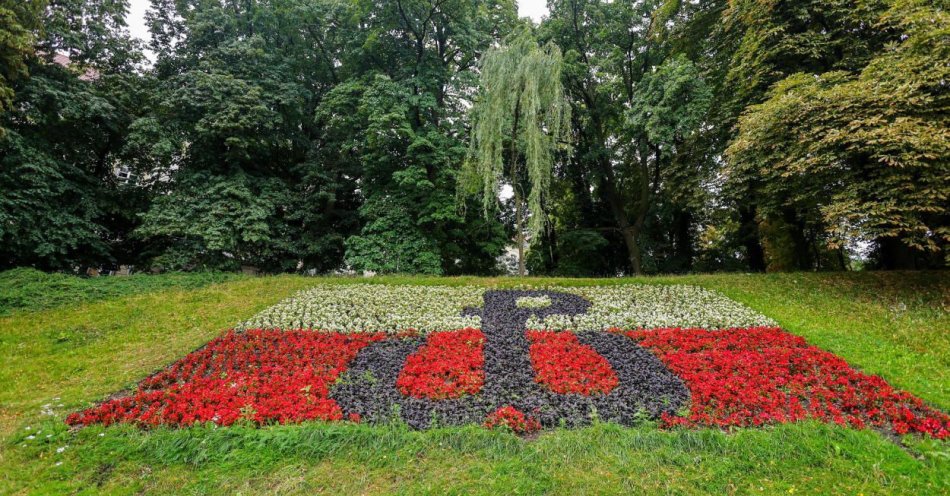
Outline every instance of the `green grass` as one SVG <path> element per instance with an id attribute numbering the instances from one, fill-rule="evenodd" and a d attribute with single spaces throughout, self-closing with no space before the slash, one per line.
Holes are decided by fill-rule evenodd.
<path id="1" fill-rule="evenodd" d="M 566 279 L 384 278 L 365 279 L 281 277 L 241 278 L 185 286 L 161 281 L 161 275 L 132 290 L 110 288 L 110 284 L 130 284 L 119 278 L 93 280 L 99 289 L 96 297 L 74 295 L 62 285 L 50 303 L 18 308 L 0 322 L 0 494 L 17 493 L 307 493 L 366 493 L 601 494 L 605 493 L 872 494 L 938 494 L 950 492 L 950 445 L 908 436 L 903 446 L 872 431 L 858 431 L 810 423 L 724 433 L 713 430 L 662 431 L 648 424 L 633 429 L 601 424 L 584 429 L 548 431 L 533 441 L 472 427 L 415 432 L 399 425 L 377 426 L 306 424 L 301 426 L 165 429 L 145 431 L 127 427 L 90 428 L 72 432 L 61 422 L 64 414 L 132 384 L 268 305 L 315 283 L 481 284 L 495 286 L 547 284 L 689 283 L 715 289 L 773 318 L 789 330 L 941 408 L 950 410 L 950 287 L 946 273 L 853 273 L 845 274 L 708 275 L 611 280 Z M 44 303 L 42 284 L 31 290 Z M 46 404 L 54 416 L 40 413 Z"/>
<path id="2" fill-rule="evenodd" d="M 243 277 L 237 274 L 225 273 L 181 273 L 165 274 L 159 277 L 143 274 L 137 274 L 126 277 L 105 277 L 83 278 L 62 274 L 46 273 L 27 267 L 0 272 L 0 315 L 8 315 L 18 309 L 36 310 L 105 299 L 172 288 L 187 289 L 202 287 L 214 283 L 237 279 Z"/>

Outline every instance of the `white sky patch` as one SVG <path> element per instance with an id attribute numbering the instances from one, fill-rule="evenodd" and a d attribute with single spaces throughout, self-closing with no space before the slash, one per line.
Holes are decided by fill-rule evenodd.
<path id="1" fill-rule="evenodd" d="M 542 17 L 548 15 L 548 10 L 546 0 L 520 0 L 517 2 L 518 6 L 518 13 L 520 17 L 529 17 L 536 23 L 540 23 Z"/>
<path id="2" fill-rule="evenodd" d="M 514 196 L 513 189 L 510 184 L 505 184 L 501 186 L 499 193 L 499 198 L 504 201 L 509 199 Z"/>
<path id="3" fill-rule="evenodd" d="M 130 32 L 132 36 L 146 42 L 150 41 L 150 34 L 146 25 L 145 14 L 150 6 L 150 0 L 130 0 L 129 5 L 129 11 L 126 20 Z"/>

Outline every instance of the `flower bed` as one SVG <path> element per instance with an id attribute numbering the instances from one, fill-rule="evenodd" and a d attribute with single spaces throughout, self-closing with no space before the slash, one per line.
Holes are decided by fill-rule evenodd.
<path id="1" fill-rule="evenodd" d="M 338 404 L 328 397 L 329 388 L 359 351 L 372 342 L 382 339 L 382 334 L 361 334 L 319 333 L 299 331 L 250 330 L 244 333 L 229 332 L 156 374 L 141 382 L 137 391 L 129 396 L 109 400 L 95 407 L 70 415 L 66 420 L 70 425 L 109 424 L 123 422 L 151 425 L 186 425 L 198 422 L 211 422 L 221 425 L 230 425 L 242 418 L 259 423 L 277 422 L 282 423 L 314 419 L 339 421 L 345 417 Z"/>
<path id="2" fill-rule="evenodd" d="M 554 314 L 541 318 L 531 318 L 527 323 L 527 328 L 545 330 L 571 330 L 579 332 L 603 331 L 611 328 L 636 329 L 679 327 L 718 329 L 777 325 L 774 321 L 718 293 L 700 287 L 684 285 L 617 285 L 611 286 L 574 287 L 550 288 L 556 291 L 579 295 L 591 303 L 591 308 L 585 313 L 572 315 Z"/>
<path id="3" fill-rule="evenodd" d="M 238 329 L 260 328 L 273 329 L 317 329 L 344 332 L 383 332 L 394 334 L 413 329 L 423 333 L 466 328 L 480 328 L 480 321 L 476 316 L 462 316 L 462 310 L 466 307 L 479 305 L 486 290 L 478 287 L 418 286 L 405 286 L 355 284 L 351 285 L 321 285 L 300 292 L 294 296 L 262 311 L 247 321 L 239 325 Z"/>
<path id="4" fill-rule="evenodd" d="M 71 425 L 127 423 L 182 426 L 204 421 L 226 426 L 243 419 L 257 424 L 344 419 L 386 423 L 396 415 L 415 428 L 476 423 L 526 432 L 545 426 L 584 426 L 594 418 L 629 425 L 651 417 L 666 426 L 745 427 L 813 419 L 861 428 L 872 427 L 898 434 L 921 433 L 942 439 L 950 437 L 950 418 L 910 394 L 892 389 L 883 379 L 853 370 L 845 361 L 771 325 L 766 318 L 715 293 L 686 286 L 628 286 L 531 290 L 488 290 L 475 288 L 356 285 L 317 287 L 264 311 L 244 325 L 269 327 L 228 332 L 160 372 L 144 379 L 133 393 L 68 416 Z M 642 330 L 627 329 L 673 322 L 673 327 Z M 300 326 L 308 330 L 269 329 L 281 325 Z M 718 330 L 683 327 L 695 323 Z M 583 333 L 560 329 L 576 325 Z M 327 327 L 311 332 L 323 322 Z"/>
<path id="5" fill-rule="evenodd" d="M 390 339 L 373 344 L 357 357 L 331 393 L 346 414 L 353 413 L 368 422 L 387 422 L 396 410 L 403 421 L 416 428 L 484 422 L 489 414 L 507 406 L 528 413 L 543 426 L 588 424 L 596 416 L 602 420 L 631 424 L 645 417 L 659 418 L 662 413 L 673 413 L 686 404 L 688 393 L 684 384 L 669 371 L 660 360 L 628 338 L 604 332 L 576 335 L 569 332 L 525 332 L 525 323 L 531 316 L 582 313 L 589 309 L 590 303 L 577 295 L 541 290 L 495 290 L 486 292 L 482 306 L 465 309 L 465 315 L 478 317 L 483 324 L 478 341 L 483 358 L 483 376 L 471 375 L 483 380 L 475 394 L 459 390 L 450 370 L 458 370 L 459 376 L 473 371 L 475 350 L 459 337 L 459 331 L 430 333 L 427 338 Z M 550 301 L 543 308 L 525 308 L 518 304 L 526 299 Z"/>
<path id="6" fill-rule="evenodd" d="M 238 325 L 237 329 L 315 329 L 344 332 L 384 332 L 394 335 L 411 328 L 422 333 L 467 328 L 482 328 L 481 316 L 474 314 L 465 314 L 463 309 L 480 307 L 488 289 L 476 287 L 374 285 L 370 284 L 317 285 L 262 311 L 247 321 Z M 515 308 L 541 310 L 551 305 L 551 298 L 542 292 L 577 295 L 588 303 L 585 312 L 572 315 L 547 311 L 542 318 L 532 314 L 525 328 L 544 330 L 602 331 L 611 328 L 635 329 L 639 328 L 692 327 L 711 329 L 776 325 L 770 319 L 715 292 L 694 286 L 678 285 L 619 285 L 606 287 L 553 287 L 540 291 L 521 290 L 525 293 L 516 300 Z"/>
<path id="7" fill-rule="evenodd" d="M 864 374 L 853 369 L 840 357 L 806 344 L 803 338 L 786 333 L 777 328 L 760 327 L 722 331 L 694 329 L 665 329 L 622 332 L 654 352 L 688 385 L 692 398 L 689 415 L 683 417 L 663 415 L 665 425 L 734 427 L 797 421 L 808 418 L 861 428 L 867 426 L 891 430 L 898 435 L 912 432 L 925 433 L 939 439 L 947 438 L 950 433 L 950 416 L 925 406 L 921 400 L 907 393 L 895 390 L 879 377 Z"/>
<path id="8" fill-rule="evenodd" d="M 535 380 L 557 393 L 562 394 L 575 393 L 585 395 L 610 393 L 618 384 L 618 379 L 614 371 L 606 359 L 589 346 L 581 344 L 575 334 L 570 332 L 528 331 L 527 336 L 531 343 L 530 350 L 531 363 L 536 374 Z"/>
<path id="9" fill-rule="evenodd" d="M 481 390 L 484 380 L 484 359 L 483 348 L 485 337 L 480 330 L 468 328 L 463 330 L 431 333 L 428 337 L 425 345 L 406 359 L 405 364 L 396 382 L 396 386 L 403 394 L 419 398 L 438 400 L 476 394 Z"/>

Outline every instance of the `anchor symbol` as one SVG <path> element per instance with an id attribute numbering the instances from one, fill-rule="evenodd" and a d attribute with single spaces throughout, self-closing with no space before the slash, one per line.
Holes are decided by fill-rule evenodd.
<path id="1" fill-rule="evenodd" d="M 630 425 L 643 416 L 657 417 L 663 412 L 674 412 L 688 401 L 688 392 L 684 384 L 652 354 L 627 337 L 603 331 L 578 333 L 578 340 L 604 357 L 616 373 L 619 383 L 610 393 L 587 396 L 579 394 L 557 394 L 536 382 L 529 352 L 530 344 L 525 334 L 527 321 L 533 316 L 540 319 L 557 314 L 572 316 L 586 313 L 592 304 L 579 295 L 543 290 L 490 290 L 485 293 L 482 308 L 465 308 L 463 315 L 480 317 L 484 336 L 485 382 L 479 394 L 459 398 L 435 400 L 405 396 L 396 389 L 395 383 L 406 358 L 424 344 L 425 338 L 380 341 L 363 349 L 329 395 L 339 403 L 345 414 L 357 413 L 364 419 L 382 421 L 397 414 L 412 427 L 427 428 L 434 422 L 445 425 L 481 423 L 489 412 L 507 404 L 535 416 L 547 427 L 562 424 L 573 426 L 589 422 L 595 414 L 602 419 Z M 550 305 L 540 308 L 521 308 L 516 305 L 519 297 L 550 297 Z"/>

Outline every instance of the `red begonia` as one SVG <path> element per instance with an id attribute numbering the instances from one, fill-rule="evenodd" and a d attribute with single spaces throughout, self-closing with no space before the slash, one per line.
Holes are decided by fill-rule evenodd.
<path id="1" fill-rule="evenodd" d="M 484 381 L 484 334 L 478 329 L 467 328 L 461 330 L 453 331 L 435 332 L 428 335 L 425 345 L 408 357 L 397 379 L 396 386 L 402 394 L 419 398 L 436 399 L 445 399 L 477 394 L 482 388 Z"/>
<path id="2" fill-rule="evenodd" d="M 286 423 L 313 419 L 340 420 L 344 417 L 338 404 L 328 397 L 329 388 L 361 348 L 383 338 L 384 334 L 349 334 L 306 331 L 250 330 L 243 333 L 229 332 L 156 374 L 142 381 L 137 391 L 129 396 L 109 400 L 95 407 L 70 415 L 66 420 L 71 425 L 108 424 L 126 422 L 148 425 L 186 425 L 198 422 L 213 422 L 220 425 L 229 425 L 242 418 L 259 423 L 274 422 Z"/>
<path id="3" fill-rule="evenodd" d="M 586 395 L 599 394 L 606 394 L 613 390 L 619 383 L 618 377 L 606 359 L 589 346 L 580 343 L 574 332 L 536 331 L 527 331 L 526 335 L 531 344 L 529 350 L 531 363 L 535 371 L 535 381 L 560 394 L 574 393 Z"/>
<path id="4" fill-rule="evenodd" d="M 950 435 L 950 416 L 927 406 L 919 399 L 906 392 L 895 390 L 881 378 L 856 371 L 841 358 L 806 343 L 804 339 L 773 328 L 761 327 L 715 331 L 677 328 L 633 331 L 620 331 L 654 352 L 671 370 L 685 381 L 691 393 L 691 408 L 687 417 L 664 415 L 663 422 L 668 425 L 733 427 L 750 426 L 813 419 L 861 428 L 868 426 L 887 428 L 898 434 L 918 431 L 942 440 Z"/>

